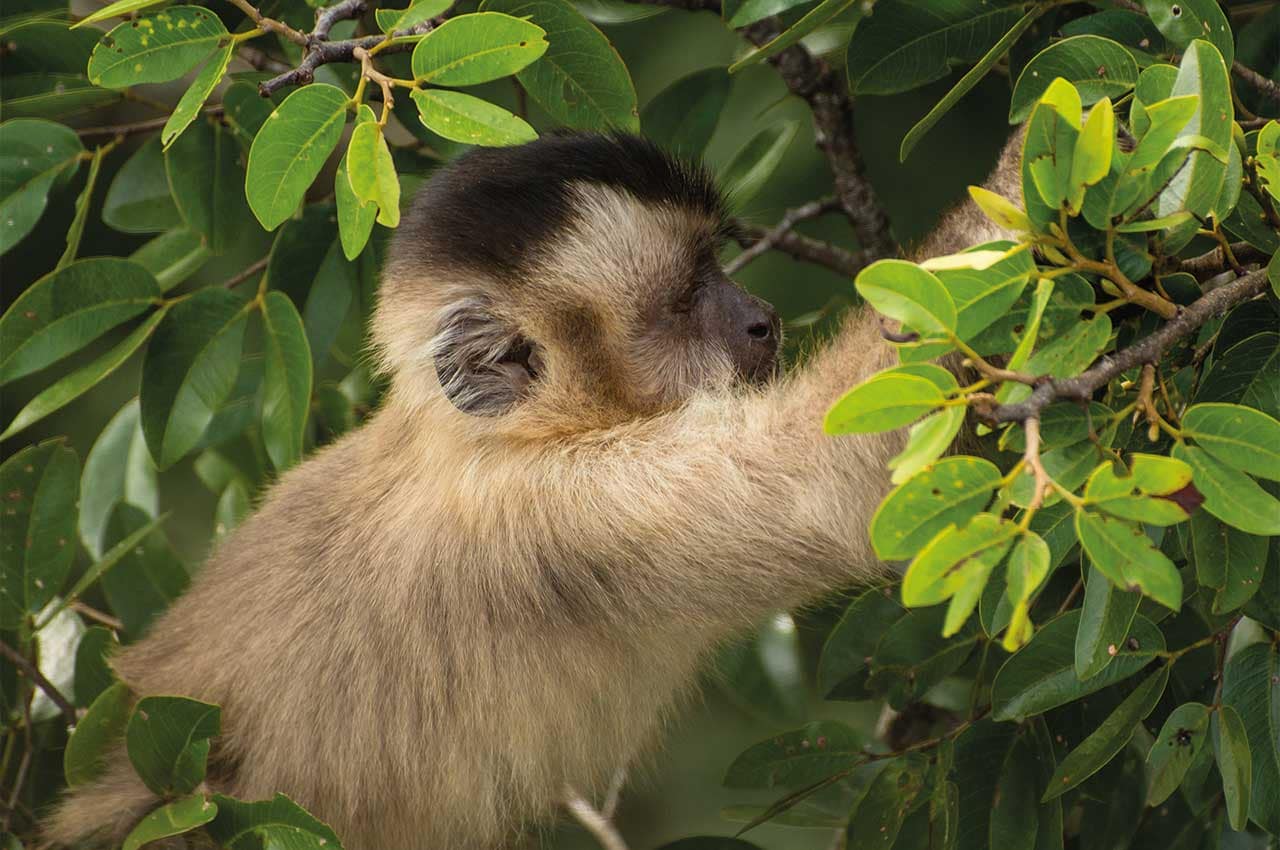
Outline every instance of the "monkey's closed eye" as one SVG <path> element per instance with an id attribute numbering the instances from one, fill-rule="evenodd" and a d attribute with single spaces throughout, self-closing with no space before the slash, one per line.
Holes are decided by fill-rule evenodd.
<path id="1" fill-rule="evenodd" d="M 671 304 L 671 312 L 678 314 L 686 314 L 691 311 L 695 303 L 699 293 L 705 285 L 704 281 L 698 277 L 677 296 L 677 297 Z"/>

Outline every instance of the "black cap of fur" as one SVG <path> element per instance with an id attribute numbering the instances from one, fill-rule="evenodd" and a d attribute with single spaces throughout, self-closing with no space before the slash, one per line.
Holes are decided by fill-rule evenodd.
<path id="1" fill-rule="evenodd" d="M 390 255 L 418 267 L 440 263 L 504 277 L 518 276 L 528 259 L 568 224 L 573 212 L 572 184 L 578 183 L 598 184 L 622 190 L 647 203 L 668 203 L 703 212 L 717 220 L 724 218 L 724 202 L 706 170 L 677 160 L 652 143 L 635 135 L 563 133 L 547 135 L 524 145 L 501 148 L 477 148 L 435 173 L 418 193 L 396 236 L 396 248 Z"/>

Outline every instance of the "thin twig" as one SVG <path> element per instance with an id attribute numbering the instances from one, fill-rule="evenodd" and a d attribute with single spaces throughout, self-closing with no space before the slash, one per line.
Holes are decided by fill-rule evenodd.
<path id="1" fill-rule="evenodd" d="M 1228 257 L 1224 255 L 1223 246 L 1219 246 L 1203 254 L 1175 262 L 1171 270 L 1191 273 L 1197 277 L 1217 275 L 1229 267 Z M 1236 242 L 1229 245 L 1230 251 L 1238 263 L 1247 264 L 1266 261 L 1270 255 L 1246 242 Z"/>
<path id="2" fill-rule="evenodd" d="M 263 271 L 267 267 L 269 260 L 269 255 L 256 261 L 226 281 L 222 285 L 223 288 L 230 289 L 250 279 L 259 272 Z"/>
<path id="3" fill-rule="evenodd" d="M 1087 402 L 1095 392 L 1121 373 L 1148 362 L 1157 362 L 1163 353 L 1176 342 L 1197 329 L 1212 317 L 1264 291 L 1268 284 L 1266 270 L 1257 270 L 1213 290 L 1185 308 L 1179 307 L 1176 315 L 1159 329 L 1128 348 L 1101 360 L 1097 365 L 1077 376 L 1066 379 L 1046 379 L 1036 386 L 1029 398 L 1022 402 L 1010 404 L 972 404 L 977 416 L 988 425 L 1014 421 L 1024 421 L 1039 416 L 1045 407 L 1059 399 Z"/>
<path id="4" fill-rule="evenodd" d="M 308 46 L 313 46 L 317 43 L 327 41 L 332 28 L 339 21 L 357 18 L 367 10 L 367 3 L 363 0 L 343 0 L 331 6 L 316 9 L 316 22 L 312 31 L 308 36 Z"/>
<path id="5" fill-rule="evenodd" d="M 237 50 L 236 56 L 256 70 L 277 73 L 289 72 L 292 66 L 285 62 L 272 56 L 265 51 L 246 43 L 242 43 Z"/>
<path id="6" fill-rule="evenodd" d="M 314 81 L 315 70 L 324 65 L 357 61 L 354 53 L 358 48 L 370 51 L 389 39 L 425 34 L 443 22 L 445 14 L 419 23 L 405 30 L 399 30 L 391 34 L 377 34 L 337 41 L 312 41 L 308 52 L 297 67 L 259 84 L 259 93 L 266 98 L 283 87 L 306 85 Z M 390 45 L 377 51 L 381 53 L 403 52 L 411 50 L 416 46 L 412 41 Z"/>
<path id="7" fill-rule="evenodd" d="M 83 128 L 79 128 L 75 132 L 80 136 L 124 136 L 161 129 L 169 122 L 168 116 L 136 122 Z M 202 114 L 206 116 L 219 116 L 223 114 L 224 108 L 221 104 L 203 109 Z"/>
<path id="8" fill-rule="evenodd" d="M 44 692 L 65 717 L 68 726 L 74 726 L 77 721 L 76 711 L 73 704 L 48 680 L 30 660 L 15 650 L 6 643 L 0 642 L 0 654 L 16 666 L 38 687 Z"/>
<path id="9" fill-rule="evenodd" d="M 873 260 L 866 252 L 851 252 L 824 241 L 818 240 L 792 231 L 777 236 L 771 245 L 771 249 L 787 254 L 793 258 L 826 267 L 838 273 L 854 276 Z M 739 245 L 748 249 L 770 235 L 770 229 L 736 222 L 737 228 L 740 232 Z"/>
<path id="10" fill-rule="evenodd" d="M 839 207 L 839 201 L 833 197 L 813 201 L 787 211 L 776 225 L 724 266 L 725 274 L 732 275 L 752 261 L 770 250 L 800 222 L 816 218 Z"/>
<path id="11" fill-rule="evenodd" d="M 593 806 L 590 802 L 572 788 L 565 787 L 565 804 L 571 814 L 595 839 L 603 850 L 628 850 L 627 845 L 610 820 Z"/>
<path id="12" fill-rule="evenodd" d="M 1040 453 L 1040 420 L 1038 416 L 1029 418 L 1023 423 L 1025 434 L 1025 443 L 1024 458 L 1027 468 L 1033 473 L 1033 494 L 1027 506 L 1027 512 L 1034 512 L 1042 505 L 1045 494 L 1050 485 L 1050 478 L 1041 462 Z"/>
<path id="13" fill-rule="evenodd" d="M 77 600 L 71 603 L 72 609 L 83 616 L 100 623 L 116 631 L 123 631 L 124 627 L 123 622 L 119 619 Z"/>
<path id="14" fill-rule="evenodd" d="M 256 27 L 264 32 L 272 32 L 277 33 L 294 43 L 304 47 L 308 44 L 306 35 L 283 22 L 263 15 L 249 0 L 230 0 L 230 2 L 243 12 L 253 22 Z"/>

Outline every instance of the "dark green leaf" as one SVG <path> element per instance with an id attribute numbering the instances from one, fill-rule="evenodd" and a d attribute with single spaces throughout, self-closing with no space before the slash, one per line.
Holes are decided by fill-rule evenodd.
<path id="1" fill-rule="evenodd" d="M 727 788 L 764 788 L 804 786 L 851 767 L 858 762 L 865 740 L 846 725 L 832 721 L 815 721 L 800 729 L 789 731 L 754 745 L 739 755 L 729 767 L 723 782 Z"/>
<path id="2" fill-rule="evenodd" d="M 18 118 L 0 123 L 0 219 L 5 225 L 0 231 L 0 254 L 5 253 L 28 234 L 44 212 L 50 190 L 58 176 L 78 163 L 84 149 L 76 133 L 65 126 L 45 120 Z"/>
<path id="3" fill-rule="evenodd" d="M 154 278 L 140 265 L 124 259 L 103 257 L 77 261 L 36 281 L 19 296 L 0 319 L 0 384 L 39 370 L 78 350 L 115 326 L 140 314 L 159 301 L 161 292 Z"/>
<path id="4" fill-rule="evenodd" d="M 252 831 L 264 827 L 288 827 L 308 833 L 322 839 L 324 846 L 338 850 L 342 850 L 342 844 L 330 828 L 285 795 L 278 793 L 272 799 L 249 802 L 240 801 L 220 794 L 214 795 L 213 800 L 218 806 L 218 815 L 207 828 L 210 835 L 222 846 L 232 846 Z"/>
<path id="5" fill-rule="evenodd" d="M 1263 643 L 1246 646 L 1235 653 L 1227 663 L 1224 678 L 1223 703 L 1238 712 L 1246 733 L 1252 768 L 1251 794 L 1242 788 L 1237 791 L 1237 798 L 1249 795 L 1249 818 L 1271 834 L 1280 834 L 1280 648 Z M 1237 764 L 1226 768 L 1240 773 L 1241 758 L 1236 754 Z M 1231 745 L 1238 748 L 1237 739 Z"/>
<path id="6" fill-rule="evenodd" d="M 171 196 L 159 139 L 153 136 L 141 145 L 129 158 L 117 173 L 108 190 L 102 213 L 103 221 L 117 230 L 130 233 L 146 233 L 166 231 L 175 226 L 178 211 Z"/>
<path id="7" fill-rule="evenodd" d="M 1202 508 L 1229 525 L 1252 534 L 1267 535 L 1280 535 L 1280 501 L 1261 488 L 1253 479 L 1232 467 L 1221 463 L 1202 449 L 1177 443 L 1173 450 L 1173 456 L 1188 463 L 1193 469 L 1193 482 L 1205 499 Z"/>
<path id="8" fill-rule="evenodd" d="M 74 556 L 80 467 L 76 452 L 60 440 L 55 439 L 22 449 L 0 464 L 0 492 L 4 499 L 4 521 L 0 523 L 0 551 L 3 555 L 4 569 L 0 571 L 0 628 L 19 629 L 30 615 L 37 613 L 60 591 L 70 570 Z"/>
<path id="9" fill-rule="evenodd" d="M 845 698 L 847 691 L 861 697 L 869 662 L 882 635 L 906 613 L 902 607 L 894 598 L 891 588 L 874 588 L 864 592 L 852 602 L 826 640 L 818 666 L 817 681 L 819 691 L 829 698 Z"/>
<path id="10" fill-rule="evenodd" d="M 111 568 L 102 572 L 99 581 L 114 613 L 122 620 L 127 637 L 136 638 L 142 635 L 156 616 L 186 589 L 189 579 L 186 569 L 173 551 L 164 535 L 153 530 L 155 521 L 141 509 L 121 501 L 113 510 L 103 539 L 108 551 L 98 563 Z M 134 545 L 124 546 L 127 541 L 134 541 Z"/>
<path id="11" fill-rule="evenodd" d="M 87 708 L 104 692 L 114 684 L 116 678 L 108 664 L 109 657 L 120 645 L 113 631 L 101 626 L 93 626 L 85 631 L 76 649 L 74 685 L 74 700 L 77 707 Z"/>
<path id="12" fill-rule="evenodd" d="M 970 655 L 981 631 L 967 623 L 961 630 L 959 638 L 948 638 L 941 635 L 947 613 L 941 606 L 910 611 L 890 627 L 877 645 L 872 664 L 875 672 L 886 674 L 889 685 L 888 702 L 899 711 L 957 670 Z"/>
<path id="13" fill-rule="evenodd" d="M 230 134 L 216 124 L 202 120 L 172 144 L 165 154 L 165 166 L 173 198 L 188 229 L 201 235 L 207 248 L 214 255 L 221 254 L 242 243 L 251 228 L 255 229 L 245 199 L 245 175 L 238 162 L 239 151 Z"/>
<path id="14" fill-rule="evenodd" d="M 889 761 L 876 776 L 854 812 L 846 831 L 849 838 L 848 847 L 858 848 L 858 841 L 869 837 L 888 846 L 893 846 L 908 812 L 913 808 L 917 798 L 925 788 L 927 760 L 918 753 L 912 753 Z"/>
<path id="15" fill-rule="evenodd" d="M 1082 681 L 1090 678 L 1103 670 L 1123 647 L 1142 595 L 1117 588 L 1096 566 L 1089 565 L 1079 625 L 1075 640 L 1075 654 L 1074 667 L 1077 678 Z"/>
<path id="16" fill-rule="evenodd" d="M 1213 613 L 1228 613 L 1246 604 L 1261 587 L 1267 558 L 1267 538 L 1242 532 L 1216 519 L 1205 511 L 1197 511 L 1192 517 L 1190 526 L 1192 554 L 1199 582 L 1216 590 L 1212 607 Z"/>
<path id="17" fill-rule="evenodd" d="M 1134 86 L 1138 78 L 1138 67 L 1130 52 L 1111 39 L 1092 35 L 1078 35 L 1054 42 L 1034 57 L 1021 71 L 1011 101 L 1009 115 L 1011 123 L 1024 121 L 1029 117 L 1036 102 L 1055 78 L 1060 77 L 1074 84 L 1080 93 L 1082 105 L 1089 106 L 1105 97 L 1116 98 Z"/>
<path id="18" fill-rule="evenodd" d="M 85 183 L 76 201 L 75 214 L 67 233 L 66 248 L 56 264 L 55 269 L 63 268 L 75 260 L 79 250 L 94 190 L 100 169 L 102 159 L 108 148 L 103 146 L 95 149 Z"/>
<path id="19" fill-rule="evenodd" d="M 769 178 L 780 163 L 796 134 L 798 127 L 797 122 L 784 122 L 764 130 L 752 138 L 737 152 L 721 174 L 720 181 L 731 204 L 738 209 L 745 208 L 767 182 Z"/>
<path id="20" fill-rule="evenodd" d="M 19 411 L 0 435 L 1 441 L 39 421 L 77 398 L 111 374 L 134 354 L 148 338 L 165 313 L 163 309 L 153 313 L 121 342 L 91 362 L 75 369 L 42 390 Z"/>
<path id="21" fill-rule="evenodd" d="M 1229 404 L 1196 404 L 1186 410 L 1181 425 L 1184 436 L 1194 439 L 1198 445 L 1219 461 L 1257 477 L 1280 480 L 1280 422 L 1265 413 L 1245 406 Z"/>
<path id="22" fill-rule="evenodd" d="M 1163 664 L 1145 680 L 1101 723 L 1099 727 L 1066 756 L 1056 769 L 1044 796 L 1046 800 L 1059 796 L 1089 778 L 1113 758 L 1127 745 L 1138 725 L 1152 711 L 1162 695 L 1168 682 L 1170 668 L 1168 664 Z"/>
<path id="23" fill-rule="evenodd" d="M 109 749 L 123 736 L 133 702 L 132 694 L 125 684 L 117 682 L 106 689 L 95 699 L 85 715 L 77 724 L 64 752 L 63 767 L 67 784 L 72 788 L 89 784 L 98 777 L 104 768 Z"/>
<path id="24" fill-rule="evenodd" d="M 121 99 L 121 93 L 95 86 L 83 73 L 38 72 L 5 76 L 2 109 L 7 118 L 56 118 L 73 116 L 109 105 Z"/>
<path id="25" fill-rule="evenodd" d="M 993 719 L 1010 720 L 1040 713 L 1075 700 L 1122 680 L 1143 669 L 1165 646 L 1163 635 L 1150 621 L 1140 615 L 1136 616 L 1131 627 L 1129 638 L 1106 669 L 1085 681 L 1076 678 L 1074 666 L 1074 643 L 1081 616 L 1079 609 L 1067 612 L 1042 626 L 1029 643 L 1007 661 L 997 674 L 992 691 Z"/>
<path id="26" fill-rule="evenodd" d="M 731 86 L 730 78 L 722 67 L 712 67 L 691 74 L 676 81 L 653 97 L 641 112 L 641 123 L 646 137 L 680 157 L 693 162 L 701 159 L 714 132 L 728 98 Z"/>
<path id="27" fill-rule="evenodd" d="M 142 425 L 151 454 L 160 468 L 167 468 L 196 446 L 218 409 L 231 393 L 240 365 L 241 345 L 247 318 L 247 305 L 226 289 L 202 289 L 172 307 L 155 332 L 144 359 L 140 401 Z"/>
<path id="28" fill-rule="evenodd" d="M 226 88 L 222 95 L 223 115 L 225 121 L 245 147 L 249 147 L 259 131 L 269 118 L 275 106 L 270 99 L 261 97 L 254 85 L 244 81 L 236 81 Z"/>
<path id="29" fill-rule="evenodd" d="M 1035 850 L 1039 809 L 1037 790 L 1041 783 L 1039 765 L 1028 734 L 1018 736 L 1010 748 L 996 780 L 989 825 L 990 847 L 1006 850 Z"/>
<path id="30" fill-rule="evenodd" d="M 549 47 L 538 61 L 518 73 L 517 78 L 532 98 L 558 122 L 576 129 L 638 131 L 639 117 L 636 93 L 626 66 L 607 38 L 566 0 L 486 0 L 482 8 L 529 20 L 545 31 Z"/>
<path id="31" fill-rule="evenodd" d="M 1147 806 L 1156 806 L 1162 803 L 1177 789 L 1208 737 L 1211 710 L 1201 703 L 1191 702 L 1179 706 L 1168 715 L 1147 756 L 1148 787 L 1147 792 Z"/>
<path id="32" fill-rule="evenodd" d="M 1223 781 L 1224 800 L 1231 828 L 1237 831 L 1245 830 L 1251 804 L 1251 795 L 1253 772 L 1248 731 L 1235 708 L 1228 704 L 1220 707 L 1215 714 L 1212 724 L 1214 751 Z"/>
<path id="33" fill-rule="evenodd" d="M 730 66 L 729 73 L 735 73 L 747 66 L 775 56 L 801 40 L 846 11 L 853 5 L 854 0 L 823 0 L 793 25 L 765 44 L 749 52 Z M 854 13 L 859 19 L 865 12 L 861 6 Z"/>
<path id="34" fill-rule="evenodd" d="M 147 451 L 139 420 L 139 405 L 135 399 L 128 402 L 106 425 L 95 441 L 86 459 L 82 476 L 79 521 L 80 540 L 93 559 L 100 558 L 105 550 L 103 536 L 111 513 L 117 503 L 127 502 L 141 508 L 150 518 L 158 514 L 158 487 L 156 471 Z"/>
<path id="35" fill-rule="evenodd" d="M 1175 150 L 1171 155 L 1178 166 L 1160 195 L 1154 211 L 1158 217 L 1168 216 L 1184 209 L 1201 216 L 1211 212 L 1220 195 L 1227 168 L 1227 147 L 1232 144 L 1233 109 L 1227 68 L 1219 51 L 1204 40 L 1198 39 L 1190 44 L 1183 56 L 1172 92 L 1173 96 L 1196 94 L 1201 98 L 1195 112 L 1179 134 L 1178 139 L 1192 146 L 1185 165 L 1181 165 L 1183 152 Z M 1222 153 L 1220 159 L 1197 138 L 1201 136 Z M 1216 8 L 1216 2 L 1207 1 Z"/>
<path id="36" fill-rule="evenodd" d="M 219 706 L 181 697 L 152 696 L 139 699 L 130 717 L 125 734 L 129 758 L 139 776 L 154 793 L 164 796 L 189 793 L 203 781 L 211 738 L 220 733 L 220 710 Z"/>
<path id="37" fill-rule="evenodd" d="M 312 376 L 312 361 L 302 320 L 290 299 L 281 292 L 268 292 L 262 307 L 262 316 L 266 334 L 266 356 L 262 428 L 265 447 L 275 469 L 281 472 L 298 461 L 302 455 L 305 429 L 310 403 Z"/>
<path id="38" fill-rule="evenodd" d="M 144 845 L 161 839 L 186 833 L 212 821 L 217 812 L 217 806 L 200 793 L 165 804 L 152 811 L 135 826 L 123 842 L 122 850 L 139 850 Z"/>

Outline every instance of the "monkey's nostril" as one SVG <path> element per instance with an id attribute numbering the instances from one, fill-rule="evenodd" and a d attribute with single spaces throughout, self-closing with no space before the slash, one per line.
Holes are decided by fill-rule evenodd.
<path id="1" fill-rule="evenodd" d="M 763 322 L 751 325 L 747 330 L 748 335 L 754 339 L 761 340 L 765 340 L 769 338 L 773 335 L 773 328 L 771 323 Z"/>

